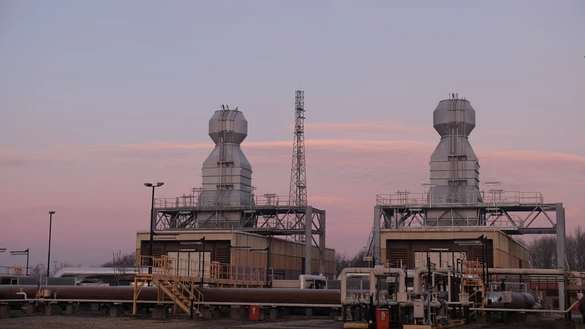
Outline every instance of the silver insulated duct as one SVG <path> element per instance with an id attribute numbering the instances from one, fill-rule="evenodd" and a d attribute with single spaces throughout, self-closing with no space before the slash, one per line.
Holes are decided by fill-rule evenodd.
<path id="1" fill-rule="evenodd" d="M 459 98 L 457 94 L 451 94 L 451 98 L 440 101 L 433 113 L 433 126 L 442 138 L 431 156 L 430 163 L 430 187 L 428 196 L 429 202 L 433 205 L 457 204 L 461 205 L 482 202 L 482 198 L 479 188 L 479 167 L 478 159 L 473 150 L 468 138 L 475 127 L 475 111 L 468 100 Z M 453 222 L 451 215 L 448 225 L 476 225 L 477 215 L 461 213 L 456 216 L 464 222 L 458 224 Z M 437 218 L 441 226 L 442 219 L 440 214 Z"/>
<path id="2" fill-rule="evenodd" d="M 247 121 L 241 111 L 231 110 L 226 106 L 222 106 L 222 110 L 217 110 L 209 121 L 209 135 L 215 144 L 215 148 L 203 163 L 202 170 L 202 189 L 198 203 L 201 210 L 208 209 L 213 211 L 208 213 L 200 212 L 198 218 L 199 225 L 205 227 L 221 227 L 238 226 L 240 222 L 241 211 L 230 212 L 226 210 L 248 207 L 252 206 L 253 200 L 251 182 L 252 171 L 251 166 L 241 149 L 240 145 L 247 136 Z"/>

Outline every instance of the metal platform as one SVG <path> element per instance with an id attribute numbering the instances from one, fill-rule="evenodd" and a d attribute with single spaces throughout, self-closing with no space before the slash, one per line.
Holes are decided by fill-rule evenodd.
<path id="1" fill-rule="evenodd" d="M 279 236 L 289 240 L 306 243 L 306 255 L 311 255 L 311 246 L 315 246 L 319 249 L 320 271 L 323 267 L 325 262 L 325 230 L 326 216 L 325 211 L 311 206 L 301 207 L 290 205 L 288 196 L 277 196 L 273 194 L 267 194 L 263 196 L 252 196 L 252 200 L 246 200 L 242 202 L 238 199 L 232 200 L 228 198 L 219 203 L 207 202 L 210 200 L 202 200 L 200 195 L 191 194 L 175 198 L 163 198 L 155 199 L 154 214 L 154 232 L 169 231 L 199 231 L 225 229 L 237 230 L 267 236 Z M 310 262 L 306 262 L 305 271 L 311 274 Z"/>

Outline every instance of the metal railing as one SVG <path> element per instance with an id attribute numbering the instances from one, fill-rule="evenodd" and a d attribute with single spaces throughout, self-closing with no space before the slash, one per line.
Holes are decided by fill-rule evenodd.
<path id="1" fill-rule="evenodd" d="M 197 259 L 193 260 L 172 258 L 172 257 L 164 255 L 162 256 L 141 256 L 139 267 L 146 269 L 140 273 L 146 273 L 148 268 L 152 266 L 152 275 L 163 277 L 170 280 L 186 280 L 190 279 L 195 282 L 201 282 L 205 284 L 247 285 L 254 286 L 269 284 L 272 280 L 273 274 L 273 270 L 265 267 L 233 265 L 222 263 L 215 261 L 207 262 Z"/>
<path id="2" fill-rule="evenodd" d="M 482 194 L 483 202 L 473 201 L 477 199 L 477 194 L 458 194 L 459 199 L 450 199 L 442 194 L 434 193 L 419 193 L 401 192 L 390 194 L 376 194 L 376 205 L 381 206 L 407 206 L 412 207 L 421 206 L 443 206 L 447 205 L 459 206 L 463 205 L 476 206 L 500 206 L 523 205 L 537 205 L 545 203 L 541 192 L 527 192 L 511 191 L 493 192 L 487 191 Z"/>
<path id="3" fill-rule="evenodd" d="M 290 205 L 289 196 L 284 196 L 271 195 L 265 196 L 257 196 L 253 195 L 249 198 L 239 196 L 235 197 L 215 198 L 217 197 L 205 197 L 190 195 L 186 195 L 174 198 L 156 198 L 154 201 L 154 207 L 158 209 L 212 209 L 218 207 L 224 208 L 269 207 L 286 207 Z"/>
<path id="4" fill-rule="evenodd" d="M 14 265 L 12 266 L 0 266 L 0 275 L 5 275 L 22 276 L 26 274 L 26 267 L 22 267 L 18 265 Z M 30 267 L 29 270 L 30 272 Z"/>

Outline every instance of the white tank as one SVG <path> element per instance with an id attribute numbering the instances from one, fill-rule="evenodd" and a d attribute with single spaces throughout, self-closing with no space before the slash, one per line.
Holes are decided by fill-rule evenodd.
<path id="1" fill-rule="evenodd" d="M 536 303 L 534 296 L 528 293 L 520 293 L 508 291 L 501 292 L 487 292 L 484 302 L 484 306 L 487 308 L 499 308 L 522 309 L 529 309 L 534 307 Z"/>

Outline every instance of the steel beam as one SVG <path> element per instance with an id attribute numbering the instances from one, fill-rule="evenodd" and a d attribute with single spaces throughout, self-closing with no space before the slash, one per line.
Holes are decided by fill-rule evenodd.
<path id="1" fill-rule="evenodd" d="M 305 274 L 312 274 L 311 264 L 312 262 L 312 221 L 313 217 L 312 210 L 312 206 L 307 206 L 305 214 Z"/>
<path id="2" fill-rule="evenodd" d="M 326 248 L 326 217 L 325 212 L 321 213 L 323 214 L 317 215 L 319 222 L 319 227 L 321 232 L 319 236 L 319 248 L 320 252 L 319 259 L 319 274 L 323 275 L 325 272 L 325 264 L 326 256 L 325 258 Z"/>
<path id="3" fill-rule="evenodd" d="M 374 221 L 373 244 L 374 244 L 373 251 L 373 256 L 376 260 L 381 261 L 381 238 L 380 234 L 381 216 L 381 208 L 376 206 L 375 208 L 374 206 Z"/>
<path id="4" fill-rule="evenodd" d="M 557 246 L 557 264 L 558 268 L 562 269 L 566 269 L 565 252 L 565 241 L 566 237 L 565 226 L 565 210 L 562 203 L 556 203 L 556 224 Z M 565 288 L 565 282 L 563 277 L 559 277 L 558 283 L 559 305 L 559 310 L 564 310 L 565 306 L 566 293 Z"/>

